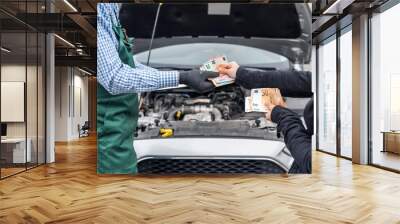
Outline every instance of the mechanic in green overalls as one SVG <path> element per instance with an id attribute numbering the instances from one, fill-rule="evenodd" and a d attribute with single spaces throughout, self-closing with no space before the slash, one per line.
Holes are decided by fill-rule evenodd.
<path id="1" fill-rule="evenodd" d="M 97 98 L 97 122 L 98 148 L 97 171 L 100 174 L 135 174 L 137 171 L 137 166 L 136 155 L 133 146 L 133 137 L 137 123 L 139 106 L 137 93 L 154 90 L 166 87 L 174 87 L 184 83 L 199 92 L 205 92 L 213 90 L 213 85 L 207 79 L 210 77 L 215 77 L 219 75 L 211 72 L 202 72 L 198 70 L 184 71 L 160 71 L 143 65 L 137 62 L 134 58 L 132 52 L 133 43 L 131 39 L 127 37 L 125 31 L 121 26 L 119 20 L 120 3 L 99 3 L 97 7 L 98 11 L 97 24 L 97 77 L 98 81 Z"/>

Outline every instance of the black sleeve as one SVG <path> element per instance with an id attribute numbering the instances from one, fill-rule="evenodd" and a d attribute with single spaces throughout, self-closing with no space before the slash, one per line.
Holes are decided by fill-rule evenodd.
<path id="1" fill-rule="evenodd" d="M 291 153 L 293 157 L 295 162 L 298 166 L 301 172 L 307 173 L 311 173 L 311 136 L 307 132 L 299 116 L 294 112 L 284 107 L 276 106 L 271 113 L 271 120 L 277 124 L 278 132 L 281 132 L 284 136 L 284 140 L 287 147 Z"/>
<path id="2" fill-rule="evenodd" d="M 269 71 L 259 70 L 252 70 L 241 67 L 238 68 L 236 75 L 236 83 L 248 89 L 257 88 L 279 88 L 283 96 L 290 97 L 312 97 L 312 77 L 311 72 L 301 71 L 281 71 L 273 70 Z"/>

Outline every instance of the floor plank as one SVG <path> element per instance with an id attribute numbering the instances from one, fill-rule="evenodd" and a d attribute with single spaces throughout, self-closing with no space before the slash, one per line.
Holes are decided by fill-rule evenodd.
<path id="1" fill-rule="evenodd" d="M 353 165 L 349 161 L 318 152 L 313 152 L 313 175 L 292 175 L 288 176 L 274 175 L 196 176 L 150 176 L 108 175 L 100 176 L 96 174 L 96 140 L 92 136 L 81 140 L 67 143 L 58 143 L 56 147 L 56 163 L 40 167 L 0 181 L 0 223 L 212 223 L 400 223 L 400 175 L 368 166 Z"/>

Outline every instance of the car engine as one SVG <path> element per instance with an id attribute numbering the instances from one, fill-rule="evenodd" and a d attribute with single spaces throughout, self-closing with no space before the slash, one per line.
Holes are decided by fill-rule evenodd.
<path id="1" fill-rule="evenodd" d="M 143 94 L 140 100 L 140 110 L 136 136 L 137 139 L 155 138 L 162 137 L 208 136 L 223 137 L 242 137 L 251 138 L 274 139 L 278 138 L 275 124 L 266 120 L 264 113 L 259 113 L 255 112 L 249 113 L 244 113 L 244 99 L 250 92 L 242 87 L 232 84 L 215 89 L 213 92 L 202 94 L 198 93 L 186 88 L 180 89 L 161 90 Z M 161 132 L 165 129 L 171 131 L 167 136 Z"/>

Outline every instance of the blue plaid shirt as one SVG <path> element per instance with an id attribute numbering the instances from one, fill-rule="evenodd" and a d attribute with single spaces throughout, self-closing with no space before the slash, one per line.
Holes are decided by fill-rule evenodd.
<path id="1" fill-rule="evenodd" d="M 118 52 L 118 41 L 112 28 L 113 24 L 117 24 L 119 21 L 119 5 L 116 3 L 98 3 L 97 8 L 98 13 L 97 20 L 97 77 L 98 81 L 109 93 L 114 95 L 124 93 L 143 92 L 155 90 L 161 88 L 178 86 L 179 82 L 179 75 L 178 71 L 158 71 L 157 69 L 151 68 L 140 63 L 134 59 L 136 67 L 134 68 L 121 62 Z"/>

